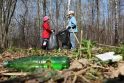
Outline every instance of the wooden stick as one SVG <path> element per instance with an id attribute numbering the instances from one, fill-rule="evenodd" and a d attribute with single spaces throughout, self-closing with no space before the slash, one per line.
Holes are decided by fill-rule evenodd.
<path id="1" fill-rule="evenodd" d="M 89 66 L 88 68 L 81 70 L 75 73 L 75 75 L 80 75 L 84 73 L 89 69 L 91 68 Z"/>
<path id="2" fill-rule="evenodd" d="M 1 73 L 2 75 L 6 75 L 10 76 L 13 75 L 20 76 L 20 75 L 24 76 L 29 75 L 28 73 L 20 72 L 16 73 L 16 72 L 12 73 Z"/>
<path id="3" fill-rule="evenodd" d="M 68 77 L 67 75 L 64 79 L 64 82 L 62 83 L 66 83 Z"/>
<path id="4" fill-rule="evenodd" d="M 73 31 L 74 36 L 76 39 L 78 44 L 80 44 L 80 43 L 76 35 L 72 29 L 72 28 L 71 26 L 72 33 Z"/>
<path id="5" fill-rule="evenodd" d="M 81 30 L 81 35 L 80 38 L 81 36 L 80 41 L 81 42 L 82 42 L 82 40 L 83 30 Z M 79 44 L 80 46 L 80 50 L 82 47 L 81 43 Z M 82 54 L 82 51 L 80 51 L 80 58 Z"/>
<path id="6" fill-rule="evenodd" d="M 80 43 L 75 33 L 73 32 L 74 35 L 76 39 L 78 44 Z"/>
<path id="7" fill-rule="evenodd" d="M 78 76 L 81 77 L 85 82 L 90 83 L 90 81 L 83 76 L 81 75 Z"/>
<path id="8" fill-rule="evenodd" d="M 8 70 L 3 70 L 5 71 L 0 71 L 0 75 L 2 73 L 8 72 Z"/>
<path id="9" fill-rule="evenodd" d="M 115 46 L 108 45 L 97 43 L 96 42 L 97 45 L 106 47 L 115 48 L 119 48 L 121 47 Z"/>
<path id="10" fill-rule="evenodd" d="M 77 75 L 75 75 L 73 79 L 72 83 L 76 83 L 77 77 Z"/>
<path id="11" fill-rule="evenodd" d="M 81 70 L 75 73 L 74 78 L 72 83 L 75 83 L 77 79 L 77 77 L 84 73 L 89 69 L 91 68 L 89 66 L 88 68 Z M 81 78 L 85 79 L 86 82 L 91 83 L 83 77 Z"/>
<path id="12" fill-rule="evenodd" d="M 89 64 L 91 65 L 91 67 L 95 68 L 99 68 L 109 70 L 111 68 L 106 68 L 101 66 Z"/>

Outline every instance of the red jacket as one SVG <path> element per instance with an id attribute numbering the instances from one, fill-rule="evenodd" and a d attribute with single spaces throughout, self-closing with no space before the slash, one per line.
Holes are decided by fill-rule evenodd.
<path id="1" fill-rule="evenodd" d="M 42 34 L 42 38 L 50 38 L 51 33 L 51 29 L 49 24 L 50 23 L 46 21 L 46 23 L 45 21 L 42 25 L 43 30 Z"/>

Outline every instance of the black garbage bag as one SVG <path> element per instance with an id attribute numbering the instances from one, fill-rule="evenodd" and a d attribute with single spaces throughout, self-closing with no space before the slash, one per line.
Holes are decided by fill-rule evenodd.
<path id="1" fill-rule="evenodd" d="M 64 29 L 66 30 L 62 30 L 58 32 L 57 36 L 58 40 L 60 40 L 62 44 L 62 48 L 65 48 L 70 49 L 71 45 L 70 43 L 69 34 L 68 30 Z"/>
<path id="2" fill-rule="evenodd" d="M 48 44 L 48 48 L 49 50 L 56 49 L 58 48 L 58 44 L 57 39 L 55 33 L 56 32 L 52 32 L 52 33 L 49 40 Z"/>

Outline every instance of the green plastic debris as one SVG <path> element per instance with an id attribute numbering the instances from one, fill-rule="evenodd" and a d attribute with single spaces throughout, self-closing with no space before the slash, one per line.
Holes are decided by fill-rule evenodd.
<path id="1" fill-rule="evenodd" d="M 70 66 L 70 62 L 68 57 L 66 56 L 38 56 L 34 55 L 36 56 L 22 57 L 24 58 L 15 59 L 11 61 L 4 61 L 3 64 L 5 67 L 15 69 L 19 71 L 33 71 L 38 68 L 48 68 L 46 69 L 50 68 L 49 69 L 57 70 L 61 70 L 66 69 Z"/>

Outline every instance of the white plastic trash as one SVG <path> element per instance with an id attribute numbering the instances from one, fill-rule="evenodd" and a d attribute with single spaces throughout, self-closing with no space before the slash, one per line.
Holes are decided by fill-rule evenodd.
<path id="1" fill-rule="evenodd" d="M 114 57 L 113 55 L 112 62 L 114 62 L 120 61 L 124 58 L 123 57 L 119 55 L 115 55 Z"/>
<path id="2" fill-rule="evenodd" d="M 116 53 L 112 52 L 107 52 L 105 53 L 96 55 L 96 57 L 103 61 L 107 61 L 112 60 L 112 62 L 114 62 L 119 61 L 123 59 L 123 57 L 119 55 L 113 55 Z"/>
<path id="3" fill-rule="evenodd" d="M 96 55 L 96 57 L 103 61 L 107 61 L 112 60 L 114 53 L 115 52 L 107 52 L 105 53 Z"/>

